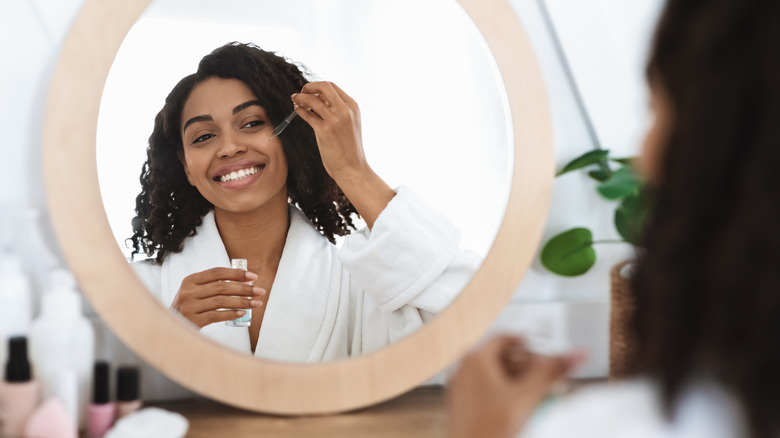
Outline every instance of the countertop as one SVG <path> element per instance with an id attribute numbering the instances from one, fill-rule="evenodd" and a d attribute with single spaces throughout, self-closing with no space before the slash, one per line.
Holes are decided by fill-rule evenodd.
<path id="1" fill-rule="evenodd" d="M 235 438 L 262 437 L 339 437 L 343 438 L 360 437 L 401 437 L 405 438 L 430 437 L 443 437 L 445 433 L 445 417 L 444 388 L 436 386 L 417 388 L 395 399 L 370 407 L 351 412 L 336 415 L 288 417 L 263 414 L 246 411 L 204 399 L 152 403 L 147 404 L 183 414 L 191 422 L 187 438 L 202 438 L 225 437 Z"/>

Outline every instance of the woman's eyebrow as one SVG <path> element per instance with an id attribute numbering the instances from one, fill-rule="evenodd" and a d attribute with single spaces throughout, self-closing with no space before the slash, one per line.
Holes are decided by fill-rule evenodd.
<path id="1" fill-rule="evenodd" d="M 252 100 L 243 103 L 235 107 L 232 111 L 234 115 L 252 106 L 258 106 L 262 107 L 262 106 L 258 100 Z"/>
<path id="2" fill-rule="evenodd" d="M 213 121 L 213 120 L 212 116 L 208 115 L 200 115 L 189 119 L 184 125 L 183 130 L 182 128 L 182 133 L 186 132 L 187 127 L 193 124 L 193 123 L 207 121 Z"/>

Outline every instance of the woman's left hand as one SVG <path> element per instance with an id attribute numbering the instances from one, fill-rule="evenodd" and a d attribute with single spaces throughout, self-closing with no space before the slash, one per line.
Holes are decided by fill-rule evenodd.
<path id="1" fill-rule="evenodd" d="M 358 105 L 354 100 L 336 85 L 330 82 L 312 82 L 305 85 L 300 93 L 293 94 L 292 98 L 297 114 L 302 118 L 313 128 L 324 166 L 326 170 L 333 179 L 337 181 L 353 175 L 358 175 L 370 169 L 367 163 L 363 149 L 360 113 Z"/>

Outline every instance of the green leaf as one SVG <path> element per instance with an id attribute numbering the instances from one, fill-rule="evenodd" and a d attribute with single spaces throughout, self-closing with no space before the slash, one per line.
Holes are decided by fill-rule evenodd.
<path id="1" fill-rule="evenodd" d="M 611 174 L 599 169 L 595 170 L 592 170 L 588 172 L 588 176 L 589 176 L 593 179 L 600 182 L 604 182 L 610 178 Z"/>
<path id="2" fill-rule="evenodd" d="M 605 198 L 611 200 L 615 200 L 623 198 L 638 191 L 642 184 L 639 178 L 630 167 L 622 167 L 613 173 L 609 179 L 601 183 L 597 188 L 598 192 Z"/>
<path id="3" fill-rule="evenodd" d="M 636 157 L 628 157 L 624 158 L 613 158 L 610 160 L 621 164 L 627 166 L 633 166 L 633 165 L 635 161 Z"/>
<path id="4" fill-rule="evenodd" d="M 564 166 L 562 170 L 558 172 L 556 176 L 559 176 L 574 170 L 605 161 L 609 153 L 609 150 L 597 149 L 588 152 L 576 158 Z"/>
<path id="5" fill-rule="evenodd" d="M 592 246 L 593 242 L 592 233 L 588 228 L 575 228 L 559 234 L 550 239 L 543 248 L 540 257 L 542 265 L 547 269 L 556 274 L 564 276 L 576 276 L 581 275 L 588 271 L 595 264 L 596 258 L 596 253 Z"/>
<path id="6" fill-rule="evenodd" d="M 640 236 L 649 215 L 649 209 L 642 200 L 643 194 L 641 190 L 638 192 L 630 195 L 623 199 L 621 203 L 615 212 L 614 219 L 615 226 L 618 232 L 624 240 L 634 245 L 638 245 Z"/>

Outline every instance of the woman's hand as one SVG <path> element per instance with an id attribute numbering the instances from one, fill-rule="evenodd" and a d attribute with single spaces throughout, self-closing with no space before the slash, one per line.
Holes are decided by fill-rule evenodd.
<path id="1" fill-rule="evenodd" d="M 264 303 L 258 299 L 267 293 L 264 289 L 251 286 L 251 282 L 259 278 L 256 274 L 239 269 L 225 268 L 213 268 L 185 277 L 171 307 L 200 328 L 213 323 L 235 319 L 247 314 L 242 309 L 261 307 Z M 217 310 L 219 309 L 236 309 L 234 310 Z"/>
<path id="2" fill-rule="evenodd" d="M 448 391 L 447 402 L 449 437 L 459 438 L 484 437 L 514 437 L 530 417 L 537 405 L 547 394 L 551 386 L 579 362 L 581 356 L 552 357 L 536 355 L 529 352 L 520 338 L 509 336 L 498 336 L 488 341 L 480 348 L 465 358 L 450 383 Z"/>
<path id="3" fill-rule="evenodd" d="M 360 113 L 357 103 L 336 85 L 330 82 L 312 82 L 305 85 L 301 91 L 291 96 L 297 114 L 313 128 L 324 166 L 329 175 L 335 180 L 347 174 L 361 174 L 369 168 L 365 156 L 362 144 L 362 135 Z"/>
<path id="4" fill-rule="evenodd" d="M 360 113 L 357 103 L 336 85 L 330 82 L 312 82 L 305 85 L 301 92 L 291 96 L 297 114 L 311 126 L 314 132 L 325 169 L 338 185 L 366 222 L 370 229 L 376 219 L 396 193 L 368 166 L 363 148 Z"/>

